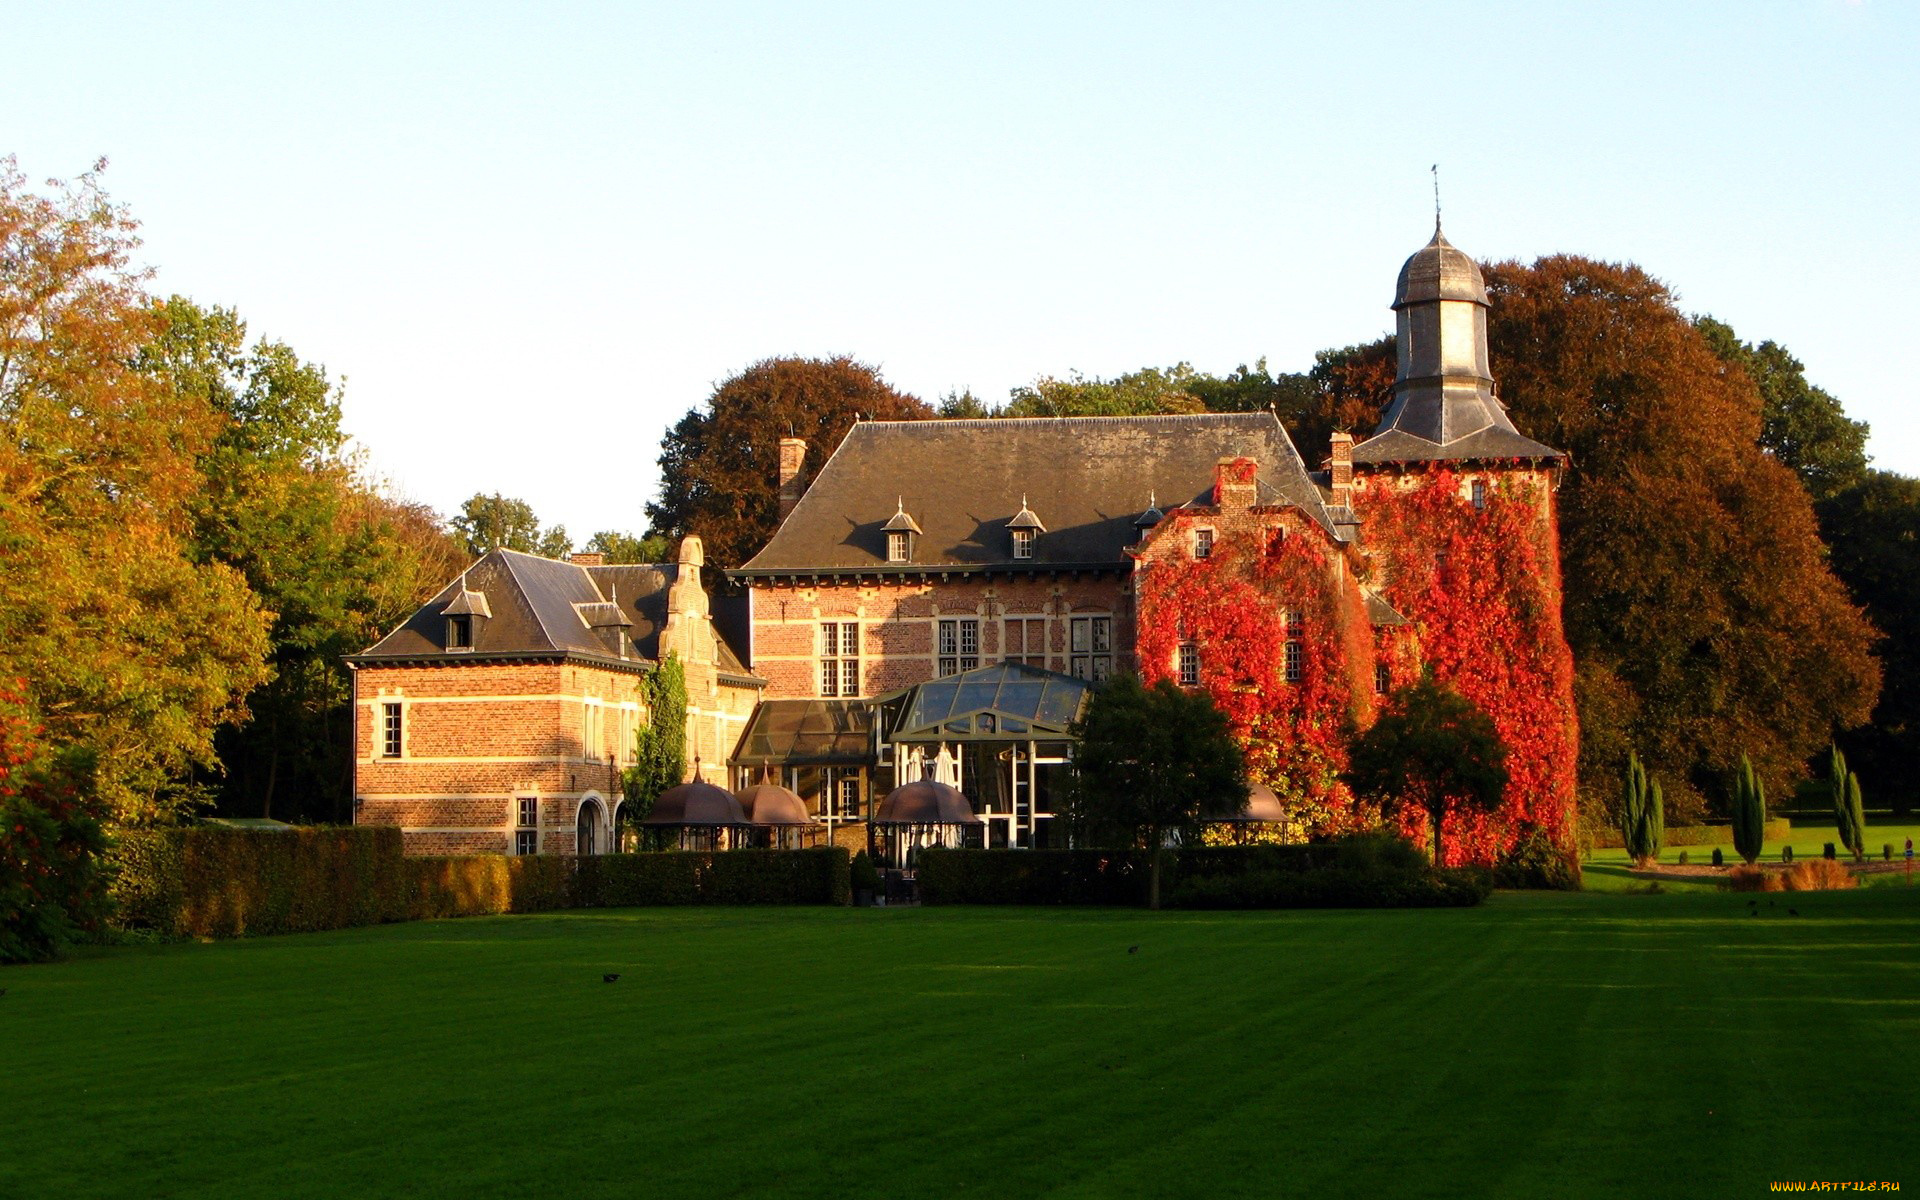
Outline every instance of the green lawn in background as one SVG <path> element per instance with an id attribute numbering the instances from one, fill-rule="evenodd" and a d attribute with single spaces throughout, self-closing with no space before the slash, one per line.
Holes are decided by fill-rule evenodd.
<path id="1" fill-rule="evenodd" d="M 1838 833 L 1834 822 L 1795 817 L 1790 838 L 1764 842 L 1761 862 L 1779 864 L 1782 847 L 1791 846 L 1797 858 L 1820 857 L 1827 842 L 1834 842 L 1842 862 L 1852 862 L 1851 855 L 1838 845 Z M 1583 864 L 1583 883 L 1589 890 L 1618 892 L 1646 888 L 1647 880 L 1632 873 L 1625 849 L 1596 849 Z M 1869 822 L 1866 841 L 1869 861 L 1882 862 L 1883 846 L 1891 844 L 1895 863 L 1904 865 L 1904 842 L 1911 837 L 1920 852 L 1920 824 L 1895 824 L 1883 817 L 1883 823 Z M 1666 865 L 1677 864 L 1680 852 L 1686 851 L 1691 865 L 1710 865 L 1714 845 L 1671 846 L 1661 851 L 1660 862 Z M 1697 880 L 1659 880 L 1662 891 L 1715 891 L 1719 885 L 1716 880 L 1705 878 Z M 1865 874 L 1860 877 L 1864 887 L 1906 886 L 1905 873 Z M 1718 844 L 1728 867 L 1741 862 L 1729 839 Z M 1916 859 L 1916 875 L 1920 875 L 1920 859 Z"/>
<path id="2" fill-rule="evenodd" d="M 1209 913 L 1017 909 L 614 910 L 446 921 L 239 942 L 93 950 L 58 964 L 0 970 L 1 1196 L 1267 1196 L 1759 1196 L 1773 1179 L 1902 1179 L 1920 1142 L 1913 1059 L 1920 1032 L 1920 888 L 1758 897 L 1724 894 L 1497 894 L 1484 908 L 1444 911 Z"/>

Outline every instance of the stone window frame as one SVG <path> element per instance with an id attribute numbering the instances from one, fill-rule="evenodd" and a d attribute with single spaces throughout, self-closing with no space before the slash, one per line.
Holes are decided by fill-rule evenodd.
<path id="1" fill-rule="evenodd" d="M 1175 669 L 1177 681 L 1181 687 L 1197 687 L 1200 682 L 1200 650 L 1197 642 L 1189 639 L 1180 641 L 1176 646 Z"/>
<path id="2" fill-rule="evenodd" d="M 542 835 L 540 819 L 540 797 L 536 794 L 517 794 L 513 797 L 510 815 L 513 820 L 513 855 L 518 856 L 527 856 L 540 854 Z"/>
<path id="3" fill-rule="evenodd" d="M 820 671 L 818 677 L 819 694 L 824 698 L 853 697 L 860 695 L 861 677 L 860 663 L 863 638 L 859 620 L 845 621 L 820 621 L 818 626 Z"/>
<path id="4" fill-rule="evenodd" d="M 401 759 L 406 757 L 406 703 L 401 697 L 382 697 L 380 704 L 380 724 L 378 730 L 377 757 L 384 759 Z"/>
<path id="5" fill-rule="evenodd" d="M 1048 617 L 1044 614 L 1016 613 L 1002 616 L 1001 644 L 1003 661 L 1020 663 L 1045 669 L 1049 658 Z M 1014 631 L 1020 630 L 1016 652 Z M 1037 628 L 1037 640 L 1031 635 Z"/>
<path id="6" fill-rule="evenodd" d="M 1216 532 L 1212 526 L 1199 526 L 1194 529 L 1193 556 L 1196 561 L 1211 558 L 1216 538 Z"/>
<path id="7" fill-rule="evenodd" d="M 1102 681 L 1111 676 L 1114 664 L 1113 639 L 1113 614 L 1109 612 L 1074 613 L 1069 617 L 1068 674 L 1094 682 Z"/>
<path id="8" fill-rule="evenodd" d="M 945 677 L 977 668 L 980 664 L 980 620 L 978 616 L 954 616 L 936 618 L 936 677 Z"/>

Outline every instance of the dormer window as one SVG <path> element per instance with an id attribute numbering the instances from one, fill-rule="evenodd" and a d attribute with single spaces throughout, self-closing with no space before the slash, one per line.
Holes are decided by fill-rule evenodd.
<path id="1" fill-rule="evenodd" d="M 461 614 L 447 617 L 446 646 L 448 650 L 469 650 L 473 648 L 471 615 Z"/>
<path id="2" fill-rule="evenodd" d="M 1027 500 L 1023 495 L 1020 510 L 1009 523 L 1012 557 L 1016 560 L 1032 560 L 1038 533 L 1045 532 L 1044 525 L 1028 505 Z"/>
<path id="3" fill-rule="evenodd" d="M 897 511 L 882 527 L 886 545 L 886 562 L 895 564 L 913 562 L 914 540 L 921 532 L 920 528 L 911 516 L 905 512 L 903 497 L 897 500 Z"/>

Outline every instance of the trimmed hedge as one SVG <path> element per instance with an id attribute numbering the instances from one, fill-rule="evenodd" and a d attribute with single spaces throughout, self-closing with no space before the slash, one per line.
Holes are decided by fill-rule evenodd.
<path id="1" fill-rule="evenodd" d="M 178 937 L 232 937 L 334 929 L 395 921 L 594 907 L 712 904 L 849 904 L 849 853 L 843 848 L 612 855 L 587 858 L 487 855 L 405 858 L 399 829 L 388 827 L 308 828 L 273 831 L 196 827 L 122 834 L 111 852 L 116 925 Z"/>
<path id="2" fill-rule="evenodd" d="M 1421 851 L 1397 837 L 1366 836 L 1305 845 L 1192 848 L 1167 852 L 1163 884 L 1169 906 L 1200 908 L 1469 906 L 1483 900 L 1490 890 L 1486 879 L 1470 874 L 1431 871 Z M 1136 906 L 1144 903 L 1150 861 L 1146 851 L 1042 850 L 1018 852 L 928 848 L 919 858 L 918 890 L 927 904 L 974 904 Z"/>
<path id="3" fill-rule="evenodd" d="M 149 929 L 168 936 L 229 937 L 326 930 L 405 919 L 408 913 L 408 875 L 398 828 L 303 828 L 274 831 L 197 827 L 182 829 L 122 832 L 107 855 L 114 876 L 109 893 L 117 908 L 115 923 L 123 927 Z"/>
<path id="4" fill-rule="evenodd" d="M 1667 826 L 1664 831 L 1664 846 L 1668 849 L 1681 847 L 1732 843 L 1732 826 L 1726 824 L 1689 826 Z M 1763 830 L 1763 840 L 1770 842 L 1788 841 L 1792 832 L 1791 821 L 1785 817 L 1766 820 Z M 1592 843 L 1595 848 L 1625 848 L 1618 830 L 1596 832 Z"/>

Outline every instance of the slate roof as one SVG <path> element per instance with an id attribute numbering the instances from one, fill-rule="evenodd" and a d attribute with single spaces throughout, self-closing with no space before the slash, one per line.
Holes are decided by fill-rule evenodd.
<path id="1" fill-rule="evenodd" d="M 660 632 L 667 619 L 668 590 L 677 576 L 678 564 L 588 566 L 507 550 L 495 550 L 481 557 L 391 633 L 348 661 L 357 663 L 397 659 L 471 660 L 476 658 L 569 655 L 614 662 L 658 661 Z M 450 608 L 455 612 L 486 609 L 493 615 L 472 620 L 473 649 L 449 651 L 446 646 L 446 616 Z M 723 638 L 716 636 L 719 669 L 723 675 L 750 677 L 739 658 Z M 622 658 L 618 635 L 623 628 L 631 640 L 631 652 Z"/>
<path id="2" fill-rule="evenodd" d="M 1293 503 L 1333 534 L 1326 506 L 1290 439 L 1273 413 L 942 420 L 856 423 L 768 544 L 733 576 L 845 571 L 913 573 L 931 569 L 1049 570 L 1070 567 L 1123 567 L 1126 548 L 1140 540 L 1135 523 L 1153 494 L 1210 505 L 1216 462 L 1223 457 L 1248 457 L 1258 462 L 1258 501 Z M 902 506 L 923 528 L 911 564 L 887 564 L 883 529 Z M 1013 560 L 1009 528 L 1023 501 L 1044 525 L 1029 560 Z"/>
<path id="3" fill-rule="evenodd" d="M 1352 457 L 1355 464 L 1442 461 L 1493 461 L 1511 459 L 1549 459 L 1565 462 L 1566 454 L 1520 434 L 1512 425 L 1502 407 L 1497 422 L 1445 441 L 1437 441 L 1384 423 L 1381 432 L 1353 446 Z"/>

